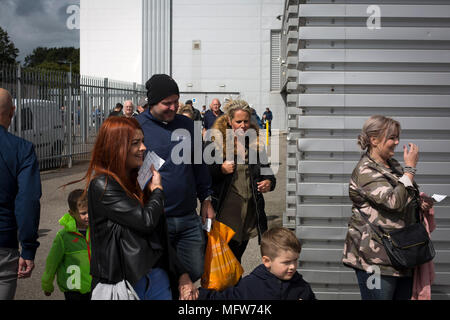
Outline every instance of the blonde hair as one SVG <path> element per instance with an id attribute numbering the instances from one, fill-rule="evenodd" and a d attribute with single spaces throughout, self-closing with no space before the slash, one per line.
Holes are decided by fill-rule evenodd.
<path id="1" fill-rule="evenodd" d="M 184 114 L 188 114 L 189 116 L 189 118 L 193 119 L 194 117 L 194 113 L 192 107 L 190 105 L 186 105 L 178 109 L 177 113 L 182 115 Z"/>
<path id="2" fill-rule="evenodd" d="M 227 101 L 224 107 L 225 114 L 226 114 L 231 121 L 234 117 L 235 113 L 239 110 L 243 111 L 248 113 L 251 118 L 252 112 L 252 110 L 249 105 L 245 100 L 230 100 L 228 101 Z"/>
<path id="3" fill-rule="evenodd" d="M 396 132 L 399 134 L 401 129 L 400 123 L 394 119 L 380 115 L 372 115 L 364 124 L 361 132 L 358 136 L 358 144 L 362 150 L 366 150 L 370 151 L 371 144 L 370 139 L 371 137 L 380 138 L 384 139 L 385 138 Z"/>
<path id="4" fill-rule="evenodd" d="M 251 128 L 255 130 L 256 134 L 256 139 L 251 139 L 249 147 L 254 150 L 259 151 L 261 146 L 260 147 L 259 134 L 259 129 L 256 124 L 251 123 L 252 110 L 247 102 L 243 100 L 235 100 L 229 99 L 226 103 L 224 107 L 225 114 L 219 117 L 215 122 L 212 128 L 217 129 L 222 133 L 223 140 L 218 140 L 213 137 L 211 141 L 214 141 L 216 145 L 216 150 L 223 153 L 223 159 L 226 159 L 227 154 L 226 150 L 227 150 L 226 146 L 227 134 L 226 129 L 232 128 L 230 124 L 234 118 L 235 112 L 240 111 L 248 112 L 250 123 Z M 237 144 L 234 144 L 234 154 L 237 155 Z"/>

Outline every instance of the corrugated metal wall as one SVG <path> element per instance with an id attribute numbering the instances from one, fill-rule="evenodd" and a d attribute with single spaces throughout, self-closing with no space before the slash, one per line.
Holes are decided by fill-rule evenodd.
<path id="1" fill-rule="evenodd" d="M 282 51 L 287 64 L 282 69 L 282 84 L 286 92 L 289 131 L 288 138 L 287 208 L 285 216 L 285 226 L 295 226 L 297 234 L 303 243 L 300 267 L 301 272 L 321 299 L 360 299 L 359 291 L 353 270 L 343 266 L 341 260 L 344 240 L 351 211 L 351 203 L 348 198 L 348 183 L 351 172 L 360 156 L 356 138 L 364 122 L 370 115 L 379 114 L 393 117 L 401 122 L 402 128 L 400 145 L 412 141 L 420 147 L 420 159 L 416 181 L 426 193 L 450 194 L 450 1 L 428 1 L 400 0 L 394 2 L 378 0 L 364 1 L 309 1 L 287 0 L 282 33 Z M 450 299 L 450 200 L 446 200 L 435 207 L 437 227 L 432 236 L 437 252 L 435 260 L 436 278 L 432 290 L 432 299 Z M 381 10 L 381 29 L 369 29 L 373 26 L 372 10 Z M 403 162 L 403 154 L 399 151 L 394 157 Z"/>
<path id="2" fill-rule="evenodd" d="M 154 74 L 161 74 L 159 73 L 171 74 L 171 12 L 172 0 L 142 0 L 143 12 L 143 76 L 142 83 L 145 83 Z"/>
<path id="3" fill-rule="evenodd" d="M 270 84 L 270 91 L 280 91 L 280 76 L 281 54 L 280 50 L 281 40 L 281 34 L 280 30 L 271 30 L 271 70 L 270 77 L 271 75 Z"/>

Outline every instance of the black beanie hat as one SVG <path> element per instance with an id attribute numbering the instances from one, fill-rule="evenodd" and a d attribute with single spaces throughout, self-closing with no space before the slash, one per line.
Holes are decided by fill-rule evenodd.
<path id="1" fill-rule="evenodd" d="M 147 94 L 148 100 L 148 105 L 151 106 L 158 104 L 159 102 L 172 95 L 175 94 L 179 96 L 179 89 L 177 84 L 173 78 L 165 74 L 154 74 L 146 83 Z"/>

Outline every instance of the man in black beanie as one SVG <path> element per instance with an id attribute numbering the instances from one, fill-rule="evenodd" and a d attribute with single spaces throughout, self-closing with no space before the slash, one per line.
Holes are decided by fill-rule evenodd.
<path id="1" fill-rule="evenodd" d="M 144 135 L 145 145 L 148 151 L 152 151 L 165 161 L 159 172 L 162 178 L 162 184 L 165 196 L 165 210 L 170 240 L 177 251 L 178 257 L 188 271 L 193 282 L 199 279 L 203 273 L 205 241 L 202 225 L 207 218 L 214 219 L 215 213 L 211 205 L 212 183 L 208 168 L 203 161 L 203 155 L 199 163 L 193 161 L 195 156 L 191 152 L 190 161 L 184 161 L 187 152 L 194 150 L 194 122 L 187 117 L 177 114 L 179 103 L 179 89 L 176 83 L 170 76 L 163 74 L 152 75 L 146 84 L 148 103 L 149 107 L 136 118 L 141 125 Z M 180 155 L 180 145 L 186 145 L 190 146 L 189 150 L 182 149 L 183 159 L 181 163 L 175 158 Z M 197 197 L 201 203 L 201 218 L 197 213 Z M 173 136 L 177 137 L 176 141 L 172 141 Z"/>

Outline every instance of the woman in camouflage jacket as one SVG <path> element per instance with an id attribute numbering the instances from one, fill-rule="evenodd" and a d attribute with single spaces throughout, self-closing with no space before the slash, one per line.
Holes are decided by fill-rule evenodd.
<path id="1" fill-rule="evenodd" d="M 409 143 L 410 150 L 404 145 L 404 169 L 393 157 L 395 147 L 399 144 L 400 124 L 395 120 L 382 116 L 373 116 L 366 121 L 358 138 L 358 143 L 362 150 L 367 150 L 357 165 L 352 174 L 349 187 L 349 194 L 353 204 L 352 210 L 353 214 L 349 222 L 349 227 L 345 242 L 343 261 L 345 265 L 355 269 L 361 293 L 362 299 L 381 299 L 385 300 L 410 299 L 412 292 L 412 270 L 397 270 L 392 265 L 381 240 L 361 215 L 361 210 L 371 223 L 380 226 L 387 231 L 401 228 L 416 222 L 416 213 L 420 205 L 424 210 L 429 209 L 432 205 L 431 199 L 426 197 L 420 198 L 418 187 L 414 180 L 418 158 L 418 148 L 415 144 Z"/>

